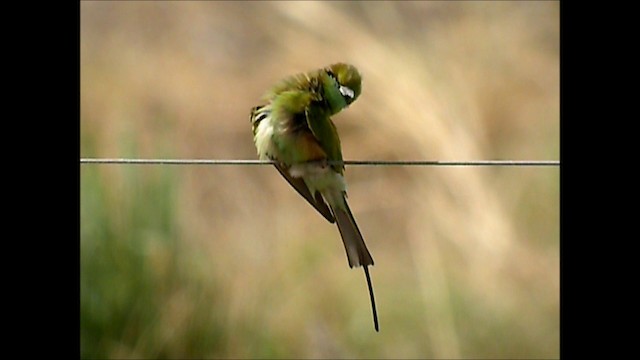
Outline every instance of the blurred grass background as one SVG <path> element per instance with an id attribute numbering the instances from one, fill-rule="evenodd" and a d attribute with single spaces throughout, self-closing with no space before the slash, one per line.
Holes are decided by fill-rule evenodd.
<path id="1" fill-rule="evenodd" d="M 347 167 L 351 207 L 377 264 L 371 269 L 382 331 L 374 332 L 363 271 L 349 269 L 337 229 L 317 214 L 270 166 L 177 166 L 81 165 L 81 356 L 87 358 L 559 358 L 559 169 L 554 167 Z M 458 160 L 504 159 L 559 160 L 559 3 L 553 2 L 81 2 L 81 157 L 256 159 L 248 115 L 264 91 L 280 78 L 340 61 L 354 63 L 363 75 L 363 94 L 356 103 L 334 118 L 340 132 L 345 159 Z"/>

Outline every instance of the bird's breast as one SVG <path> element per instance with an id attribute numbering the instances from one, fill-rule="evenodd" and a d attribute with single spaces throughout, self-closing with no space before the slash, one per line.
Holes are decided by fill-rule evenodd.
<path id="1" fill-rule="evenodd" d="M 269 114 L 267 117 L 258 122 L 257 127 L 255 131 L 254 138 L 254 142 L 260 159 L 265 160 L 271 157 L 276 157 L 278 152 L 273 139 L 275 130 Z"/>

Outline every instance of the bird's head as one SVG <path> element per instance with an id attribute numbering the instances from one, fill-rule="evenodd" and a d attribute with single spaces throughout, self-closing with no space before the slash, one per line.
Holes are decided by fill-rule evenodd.
<path id="1" fill-rule="evenodd" d="M 337 113 L 348 106 L 357 99 L 361 92 L 361 76 L 357 69 L 353 65 L 342 63 L 337 63 L 324 68 L 325 79 L 323 83 L 325 95 L 331 109 L 332 114 Z"/>

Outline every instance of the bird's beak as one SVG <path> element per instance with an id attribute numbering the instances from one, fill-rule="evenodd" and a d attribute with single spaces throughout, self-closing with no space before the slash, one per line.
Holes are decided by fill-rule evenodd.
<path id="1" fill-rule="evenodd" d="M 340 92 L 343 96 L 348 97 L 352 99 L 354 98 L 354 92 L 353 90 L 349 88 L 344 86 L 340 86 L 339 89 Z"/>

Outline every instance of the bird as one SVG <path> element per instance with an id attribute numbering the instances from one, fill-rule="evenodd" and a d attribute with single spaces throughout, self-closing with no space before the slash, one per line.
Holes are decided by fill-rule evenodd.
<path id="1" fill-rule="evenodd" d="M 363 268 L 368 286 L 375 330 L 379 332 L 379 327 L 374 294 L 368 267 L 374 265 L 374 261 L 366 245 L 347 202 L 346 182 L 344 176 L 344 167 L 340 139 L 335 125 L 330 117 L 350 106 L 360 95 L 362 78 L 357 68 L 350 64 L 340 62 L 315 70 L 286 77 L 270 88 L 262 98 L 262 104 L 251 109 L 251 121 L 254 143 L 260 160 L 271 160 L 278 171 L 290 185 L 330 223 L 336 223 L 344 245 L 349 266 Z"/>

